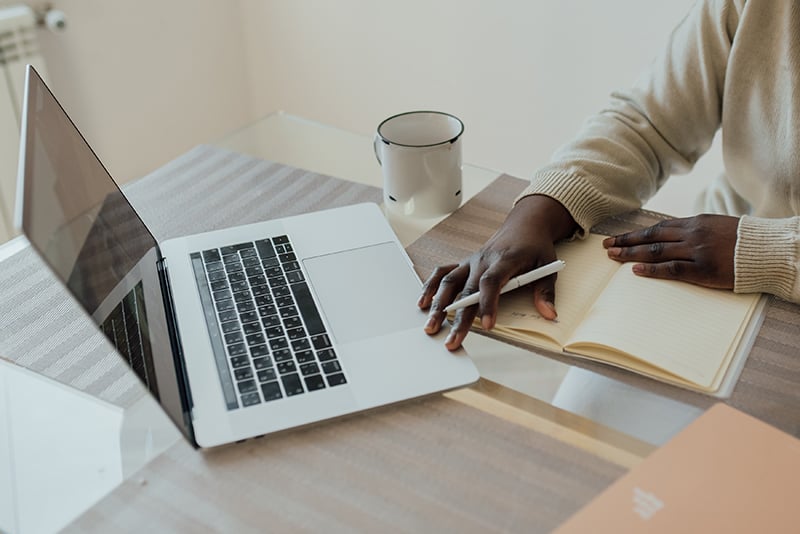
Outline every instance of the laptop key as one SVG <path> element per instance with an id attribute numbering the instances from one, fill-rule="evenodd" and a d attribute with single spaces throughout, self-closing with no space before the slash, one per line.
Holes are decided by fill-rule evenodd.
<path id="1" fill-rule="evenodd" d="M 264 357 L 260 358 L 257 358 L 252 361 L 256 370 L 259 371 L 272 368 L 272 361 L 270 357 Z"/>
<path id="2" fill-rule="evenodd" d="M 251 311 L 252 312 L 246 312 L 239 315 L 239 318 L 242 323 L 258 322 L 258 316 L 255 312 Z"/>
<path id="3" fill-rule="evenodd" d="M 317 374 L 320 372 L 318 365 L 314 361 L 310 363 L 304 364 L 300 366 L 300 371 L 303 376 Z"/>
<path id="4" fill-rule="evenodd" d="M 260 403 L 261 401 L 257 391 L 246 394 L 241 397 L 242 403 L 244 407 L 252 406 Z"/>
<path id="5" fill-rule="evenodd" d="M 315 361 L 315 356 L 311 350 L 305 350 L 296 352 L 295 357 L 298 363 L 302 364 Z"/>
<path id="6" fill-rule="evenodd" d="M 252 296 L 249 290 L 245 289 L 245 290 L 234 293 L 233 296 L 234 300 L 238 305 L 245 302 L 250 302 Z"/>
<path id="7" fill-rule="evenodd" d="M 262 392 L 265 402 L 282 398 L 282 394 L 280 386 L 276 380 L 272 382 L 268 382 L 261 385 Z"/>
<path id="8" fill-rule="evenodd" d="M 224 335 L 225 340 L 226 344 L 230 345 L 241 342 L 244 339 L 242 333 L 237 330 L 232 332 L 231 332 Z"/>
<path id="9" fill-rule="evenodd" d="M 327 361 L 322 363 L 322 369 L 325 374 L 331 374 L 342 371 L 339 362 L 336 360 Z"/>
<path id="10" fill-rule="evenodd" d="M 326 386 L 324 381 L 321 375 L 317 374 L 317 375 L 308 376 L 304 378 L 305 383 L 306 387 L 309 391 L 313 391 L 326 388 Z"/>
<path id="11" fill-rule="evenodd" d="M 282 362 L 289 361 L 293 360 L 291 351 L 287 349 L 281 349 L 274 351 L 272 356 L 275 362 Z"/>
<path id="12" fill-rule="evenodd" d="M 240 381 L 252 378 L 253 376 L 252 369 L 249 367 L 241 367 L 243 368 L 238 368 L 234 370 L 234 374 L 237 381 Z"/>
<path id="13" fill-rule="evenodd" d="M 331 343 L 329 338 L 328 338 L 327 334 L 322 334 L 311 337 L 311 339 L 315 349 L 320 350 L 324 348 L 331 347 Z"/>
<path id="14" fill-rule="evenodd" d="M 265 344 L 266 340 L 261 332 L 255 334 L 247 335 L 246 338 L 248 346 L 252 346 Z"/>
<path id="15" fill-rule="evenodd" d="M 210 287 L 213 293 L 214 292 L 226 289 L 229 287 L 228 283 L 226 279 L 219 279 L 221 280 L 213 281 L 211 282 Z"/>
<path id="16" fill-rule="evenodd" d="M 291 295 L 292 293 L 291 288 L 287 285 L 282 285 L 280 286 L 274 287 L 272 292 L 274 297 L 276 298 Z"/>
<path id="17" fill-rule="evenodd" d="M 240 327 L 239 322 L 235 320 L 223 323 L 222 324 L 222 333 L 226 334 L 234 332 L 238 332 Z"/>
<path id="18" fill-rule="evenodd" d="M 279 337 L 281 338 L 270 339 L 269 342 L 270 349 L 274 351 L 286 348 L 288 347 L 288 342 L 285 337 Z"/>
<path id="19" fill-rule="evenodd" d="M 269 350 L 266 345 L 258 345 L 250 347 L 251 356 L 255 358 L 269 355 Z"/>
<path id="20" fill-rule="evenodd" d="M 266 285 L 256 285 L 251 288 L 253 295 L 257 296 L 262 295 L 269 294 L 269 287 Z"/>
<path id="21" fill-rule="evenodd" d="M 336 374 L 328 375 L 327 379 L 329 386 L 333 387 L 339 385 L 346 384 L 347 382 L 345 376 L 341 372 Z"/>
<path id="22" fill-rule="evenodd" d="M 234 369 L 237 368 L 247 366 L 249 365 L 249 357 L 245 355 L 235 356 L 230 359 L 231 364 Z"/>
<path id="23" fill-rule="evenodd" d="M 265 382 L 272 381 L 277 379 L 277 375 L 273 367 L 268 369 L 264 369 L 257 372 L 257 377 L 260 382 Z"/>
<path id="24" fill-rule="evenodd" d="M 297 270 L 298 271 L 291 271 L 286 274 L 287 279 L 290 284 L 300 282 L 305 280 L 305 279 L 301 271 Z"/>
<path id="25" fill-rule="evenodd" d="M 251 322 L 243 324 L 243 329 L 246 335 L 254 334 L 261 332 L 261 325 L 257 322 Z"/>
<path id="26" fill-rule="evenodd" d="M 237 343 L 227 346 L 228 353 L 230 357 L 236 356 L 245 355 L 247 351 L 246 346 L 242 343 Z"/>
<path id="27" fill-rule="evenodd" d="M 311 345 L 308 338 L 303 337 L 303 338 L 292 340 L 291 344 L 293 349 L 297 352 L 302 351 L 309 349 Z M 291 333 L 290 336 L 291 339 Z"/>
<path id="28" fill-rule="evenodd" d="M 229 310 L 221 311 L 218 316 L 221 323 L 224 322 L 231 321 L 236 319 L 237 315 L 236 310 Z"/>
<path id="29" fill-rule="evenodd" d="M 296 302 L 307 328 L 309 335 L 313 335 L 320 334 L 325 332 L 325 328 L 311 294 L 308 285 L 304 282 L 300 282 L 291 285 L 294 292 Z"/>
<path id="30" fill-rule="evenodd" d="M 322 362 L 336 359 L 336 355 L 333 349 L 329 348 L 317 352 L 317 358 Z"/>
<path id="31" fill-rule="evenodd" d="M 276 256 L 272 243 L 268 238 L 263 240 L 259 240 L 255 242 L 256 249 L 257 249 L 262 259 L 274 257 Z"/>
<path id="32" fill-rule="evenodd" d="M 208 277 L 210 281 L 214 282 L 215 281 L 226 279 L 226 273 L 223 271 L 216 271 L 208 273 Z"/>
<path id="33" fill-rule="evenodd" d="M 295 373 L 290 374 L 280 377 L 287 395 L 288 396 L 292 396 L 304 393 L 303 386 L 299 376 Z"/>
<path id="34" fill-rule="evenodd" d="M 280 375 L 284 375 L 288 373 L 296 372 L 296 367 L 294 361 L 285 361 L 277 363 L 277 369 Z"/>
<path id="35" fill-rule="evenodd" d="M 219 251 L 216 249 L 209 249 L 211 250 L 206 250 L 202 252 L 202 256 L 205 262 L 219 261 L 221 257 Z"/>
<path id="36" fill-rule="evenodd" d="M 231 299 L 232 297 L 231 291 L 227 289 L 222 289 L 224 290 L 217 291 L 212 294 L 213 301 L 218 301 Z"/>
<path id="37" fill-rule="evenodd" d="M 302 326 L 297 328 L 291 329 L 287 331 L 287 335 L 290 340 L 294 342 L 297 341 L 306 341 L 307 343 L 306 333 Z M 298 350 L 306 349 L 310 345 L 307 345 Z"/>
<path id="38" fill-rule="evenodd" d="M 253 379 L 242 381 L 238 383 L 238 387 L 240 394 L 244 394 L 253 392 L 257 391 L 257 386 L 254 380 Z"/>

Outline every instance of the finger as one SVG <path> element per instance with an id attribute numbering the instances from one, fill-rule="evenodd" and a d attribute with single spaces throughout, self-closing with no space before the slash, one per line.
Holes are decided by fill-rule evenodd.
<path id="1" fill-rule="evenodd" d="M 677 280 L 696 283 L 697 277 L 697 268 L 695 263 L 691 261 L 679 260 L 673 260 L 659 263 L 639 264 L 633 265 L 632 270 L 635 274 L 646 277 L 670 280 Z"/>
<path id="2" fill-rule="evenodd" d="M 518 264 L 513 265 L 507 262 L 497 262 L 491 266 L 481 275 L 478 283 L 480 292 L 479 310 L 481 315 L 481 321 L 482 327 L 486 330 L 490 330 L 495 326 L 500 294 L 500 289 L 509 281 L 512 276 L 518 274 L 519 268 Z"/>
<path id="3" fill-rule="evenodd" d="M 430 303 L 428 318 L 424 328 L 425 332 L 429 334 L 436 334 L 441 328 L 443 322 L 446 317 L 445 307 L 453 301 L 463 287 L 470 269 L 469 264 L 463 264 L 451 270 L 441 277 L 438 284 L 438 288 Z"/>
<path id="4" fill-rule="evenodd" d="M 650 227 L 606 238 L 603 242 L 604 248 L 617 247 L 624 247 L 650 243 L 655 242 L 672 242 L 681 241 L 685 235 L 683 219 L 666 221 Z"/>
<path id="5" fill-rule="evenodd" d="M 657 262 L 662 262 L 674 260 L 692 260 L 694 256 L 693 249 L 684 242 L 671 242 L 658 241 L 648 244 L 629 246 L 614 246 L 607 249 L 607 254 L 609 258 L 622 262 L 635 261 L 646 262 L 650 263 Z"/>
<path id="6" fill-rule="evenodd" d="M 706 287 L 721 289 L 733 289 L 733 272 L 721 273 L 712 269 L 708 265 L 701 262 L 677 260 L 660 263 L 646 264 L 635 264 L 632 268 L 633 272 L 638 276 L 670 280 L 676 280 Z"/>
<path id="7" fill-rule="evenodd" d="M 539 314 L 544 318 L 548 320 L 554 320 L 557 316 L 555 305 L 555 286 L 557 275 L 551 275 L 534 283 L 534 305 Z"/>
<path id="8" fill-rule="evenodd" d="M 478 310 L 478 306 L 475 305 L 457 310 L 450 331 L 445 341 L 445 345 L 447 349 L 452 351 L 459 348 L 468 334 Z"/>
<path id="9" fill-rule="evenodd" d="M 434 270 L 426 280 L 423 285 L 422 291 L 417 303 L 418 307 L 424 310 L 430 306 L 434 296 L 438 289 L 441 281 L 443 277 L 458 267 L 458 264 L 448 264 L 450 265 L 438 266 Z"/>

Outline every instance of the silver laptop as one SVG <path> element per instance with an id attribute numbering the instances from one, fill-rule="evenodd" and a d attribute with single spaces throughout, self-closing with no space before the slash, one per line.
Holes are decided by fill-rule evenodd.
<path id="1" fill-rule="evenodd" d="M 211 447 L 342 416 L 348 414 L 470 384 L 478 379 L 477 370 L 465 353 L 448 353 L 441 340 L 423 334 L 424 315 L 414 306 L 421 285 L 403 249 L 376 204 L 361 204 L 157 242 L 37 73 L 27 67 L 20 151 L 17 223 L 35 249 L 86 310 L 193 445 Z"/>

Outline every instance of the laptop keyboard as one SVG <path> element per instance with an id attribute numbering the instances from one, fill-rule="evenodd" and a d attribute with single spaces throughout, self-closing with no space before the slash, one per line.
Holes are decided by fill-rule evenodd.
<path id="1" fill-rule="evenodd" d="M 151 346 L 148 333 L 146 329 L 147 321 L 144 304 L 142 282 L 139 282 L 134 288 L 130 290 L 104 321 L 100 325 L 101 330 L 124 358 L 135 373 L 154 395 L 158 396 L 158 390 L 154 370 Z"/>
<path id="2" fill-rule="evenodd" d="M 219 373 L 228 409 L 245 407 L 345 384 L 347 381 L 288 237 L 281 236 L 196 252 L 190 255 L 199 289 Z"/>

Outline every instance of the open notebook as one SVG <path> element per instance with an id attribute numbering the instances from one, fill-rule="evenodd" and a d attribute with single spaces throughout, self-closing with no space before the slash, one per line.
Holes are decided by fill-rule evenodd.
<path id="1" fill-rule="evenodd" d="M 533 306 L 532 286 L 524 287 L 502 296 L 493 335 L 526 344 L 591 359 L 630 370 L 667 383 L 721 397 L 729 395 L 745 361 L 759 324 L 765 299 L 759 294 L 740 295 L 727 291 L 704 288 L 684 283 L 638 277 L 631 272 L 631 264 L 621 264 L 609 259 L 601 243 L 604 237 L 591 234 L 586 240 L 565 242 L 557 246 L 558 257 L 566 262 L 566 268 L 558 274 L 556 286 L 557 321 L 542 319 Z"/>
<path id="2" fill-rule="evenodd" d="M 618 480 L 556 530 L 557 534 L 584 533 L 627 533 L 640 532 L 649 534 L 698 532 L 707 533 L 795 533 L 800 531 L 800 512 L 795 504 L 800 490 L 800 440 L 734 408 L 721 403 L 712 407 L 673 438 Z"/>

